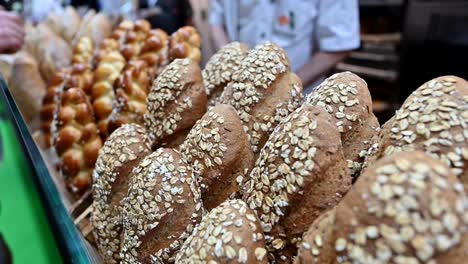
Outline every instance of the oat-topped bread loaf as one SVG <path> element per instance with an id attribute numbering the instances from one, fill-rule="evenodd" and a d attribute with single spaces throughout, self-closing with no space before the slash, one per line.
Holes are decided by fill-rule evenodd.
<path id="1" fill-rule="evenodd" d="M 350 72 L 341 72 L 333 75 L 320 84 L 315 90 L 306 97 L 305 101 L 307 104 L 319 106 L 327 111 L 333 118 L 333 123 L 337 125 L 338 130 L 341 134 L 341 140 L 343 144 L 343 151 L 351 173 L 355 178 L 359 175 L 366 152 L 371 145 L 371 139 L 377 134 L 380 127 L 377 119 L 372 111 L 372 100 L 366 82 L 358 76 Z"/>
<path id="2" fill-rule="evenodd" d="M 174 146 L 178 145 L 182 143 L 189 131 L 195 123 L 206 111 L 206 94 L 204 88 L 200 69 L 197 63 L 192 60 L 188 59 L 176 59 L 168 65 L 154 81 L 147 98 L 147 112 L 144 117 L 146 127 L 153 145 L 165 145 L 170 144 Z"/>
<path id="3" fill-rule="evenodd" d="M 289 262 L 296 252 L 296 243 L 300 241 L 302 235 L 319 215 L 336 205 L 351 186 L 351 178 L 347 170 L 339 133 L 329 114 L 322 108 L 305 104 L 290 115 L 277 126 L 263 148 L 245 185 L 244 200 L 257 213 L 266 236 L 268 250 L 271 254 L 271 261 L 282 262 Z"/>
<path id="4" fill-rule="evenodd" d="M 133 168 L 136 167 L 143 158 L 151 153 L 151 147 L 147 137 L 145 128 L 136 124 L 125 124 L 113 132 L 105 142 L 99 153 L 93 173 L 93 211 L 91 219 L 94 235 L 98 249 L 105 263 L 118 263 L 119 259 L 120 245 L 120 238 L 122 230 L 122 200 L 127 195 L 130 179 L 130 174 Z"/>
<path id="5" fill-rule="evenodd" d="M 143 117 L 146 112 L 146 101 L 150 83 L 149 72 L 149 68 L 145 61 L 137 60 L 128 62 L 115 84 L 115 97 L 112 111 L 109 117 L 108 131 L 111 132 L 123 124 L 133 123 L 140 124 L 144 124 L 144 120 Z"/>
<path id="6" fill-rule="evenodd" d="M 284 50 L 270 42 L 266 42 L 249 51 L 247 57 L 242 60 L 240 70 L 235 73 L 232 78 L 233 81 L 228 85 L 222 95 L 220 101 L 227 104 L 234 106 L 245 126 L 244 129 L 249 136 L 253 151 L 257 154 L 265 143 L 268 137 L 279 122 L 285 118 L 302 103 L 302 85 L 300 80 L 295 74 L 290 71 L 290 63 Z"/>
<path id="7" fill-rule="evenodd" d="M 395 154 L 381 159 L 367 168 L 350 191 L 336 208 L 315 221 L 306 234 L 300 248 L 296 263 L 446 263 L 451 264 L 468 263 L 468 200 L 462 185 L 450 169 L 441 162 L 419 151 Z"/>
<path id="8" fill-rule="evenodd" d="M 170 39 L 169 54 L 169 58 L 171 61 L 177 58 L 189 58 L 198 63 L 201 61 L 201 53 L 200 49 L 201 43 L 201 38 L 196 29 L 190 26 L 186 26 L 179 29 L 171 35 Z"/>
<path id="9" fill-rule="evenodd" d="M 204 216 L 201 222 L 185 242 L 177 255 L 176 262 L 181 264 L 198 263 L 268 263 L 268 260 L 264 237 L 260 222 L 254 212 L 241 200 L 227 200 L 212 210 L 208 215 Z"/>
<path id="10" fill-rule="evenodd" d="M 243 126 L 234 108 L 229 105 L 220 104 L 214 107 L 205 114 L 194 126 L 183 143 L 179 147 L 182 157 L 192 166 L 200 187 L 203 202 L 206 209 L 209 210 L 217 206 L 231 196 L 235 195 L 239 192 L 242 183 L 252 168 L 254 163 L 254 157 L 247 136 L 243 130 Z"/>
<path id="11" fill-rule="evenodd" d="M 223 47 L 210 58 L 202 72 L 202 74 L 206 92 L 208 96 L 208 105 L 217 105 L 219 97 L 222 93 L 225 87 L 232 79 L 233 74 L 240 69 L 241 62 L 247 54 L 249 49 L 245 44 L 237 42 L 231 42 Z"/>
<path id="12" fill-rule="evenodd" d="M 161 148 L 144 158 L 132 172 L 131 180 L 128 193 L 124 200 L 123 213 L 123 224 L 124 230 L 120 256 L 122 260 L 121 263 L 172 263 L 175 259 L 175 255 L 184 241 L 192 232 L 194 227 L 201 219 L 203 211 L 200 193 L 191 169 L 176 150 Z"/>
<path id="13" fill-rule="evenodd" d="M 67 182 L 68 187 L 75 193 L 82 193 L 91 186 L 92 180 L 92 173 L 102 142 L 96 126 L 92 109 L 83 90 L 79 88 L 70 88 L 62 93 L 60 99 L 57 110 L 56 129 L 53 135 L 53 144 L 56 151 L 61 160 L 60 165 L 60 169 Z"/>
<path id="14" fill-rule="evenodd" d="M 432 80 L 424 84 L 416 90 L 408 97 L 392 119 L 387 122 L 383 127 L 379 146 L 369 159 L 370 164 L 376 159 L 386 155 L 401 151 L 420 150 L 425 152 L 432 156 L 441 160 L 452 169 L 465 185 L 465 190 L 468 190 L 468 83 L 463 79 L 453 76 L 444 76 Z"/>

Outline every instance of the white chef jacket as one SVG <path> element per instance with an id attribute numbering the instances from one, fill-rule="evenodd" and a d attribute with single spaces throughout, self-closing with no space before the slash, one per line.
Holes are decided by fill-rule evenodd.
<path id="1" fill-rule="evenodd" d="M 283 48 L 289 56 L 292 66 L 292 70 L 296 72 L 309 61 L 314 51 L 318 50 L 329 52 L 345 51 L 354 49 L 360 46 L 359 29 L 359 13 L 357 0 L 210 0 L 210 7 L 209 20 L 211 25 L 224 25 L 230 41 L 239 41 L 247 44 L 252 47 L 265 41 L 272 41 Z"/>

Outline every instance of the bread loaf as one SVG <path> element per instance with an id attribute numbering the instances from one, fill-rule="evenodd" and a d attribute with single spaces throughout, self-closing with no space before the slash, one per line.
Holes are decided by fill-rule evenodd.
<path id="1" fill-rule="evenodd" d="M 325 211 L 334 207 L 340 201 L 351 185 L 351 178 L 347 171 L 339 134 L 331 116 L 321 108 L 304 104 L 290 115 L 277 126 L 260 153 L 259 157 L 245 185 L 244 199 L 251 209 L 255 210 L 262 224 L 266 237 L 268 251 L 272 253 L 269 260 L 279 262 L 290 262 L 296 253 L 296 243 L 300 242 L 302 235 L 314 220 Z"/>
<path id="2" fill-rule="evenodd" d="M 126 63 L 125 59 L 118 50 L 119 45 L 116 40 L 111 39 L 107 39 L 102 43 L 99 56 L 98 57 L 98 63 L 94 75 L 94 84 L 92 88 L 92 100 L 94 112 L 95 112 L 99 130 L 101 134 L 104 138 L 108 136 L 108 118 L 112 111 L 112 106 L 115 96 L 114 87 L 114 83 L 119 76 Z"/>
<path id="3" fill-rule="evenodd" d="M 204 88 L 200 69 L 197 63 L 189 59 L 176 59 L 166 67 L 153 83 L 147 98 L 147 112 L 144 117 L 149 136 L 154 146 L 171 144 L 176 145 L 182 143 L 189 131 L 195 123 L 206 111 L 206 94 Z"/>
<path id="4" fill-rule="evenodd" d="M 199 182 L 203 203 L 206 209 L 210 210 L 220 204 L 228 198 L 239 193 L 241 185 L 254 165 L 254 157 L 247 136 L 243 130 L 243 126 L 235 110 L 232 106 L 220 104 L 216 106 L 209 111 L 196 123 L 179 149 L 183 158 L 193 167 L 194 173 Z"/>
<path id="5" fill-rule="evenodd" d="M 278 46 L 270 42 L 266 42 L 249 51 L 247 57 L 242 60 L 240 70 L 235 73 L 232 78 L 233 82 L 228 85 L 222 95 L 220 101 L 223 103 L 232 105 L 237 111 L 240 118 L 245 126 L 244 130 L 248 133 L 253 152 L 258 154 L 273 130 L 279 122 L 285 118 L 301 104 L 303 99 L 302 94 L 302 87 L 300 79 L 290 71 L 290 64 L 285 52 Z"/>
<path id="6" fill-rule="evenodd" d="M 170 40 L 169 55 L 170 61 L 171 61 L 177 58 L 189 58 L 198 63 L 201 61 L 201 53 L 200 49 L 201 43 L 201 38 L 196 29 L 190 26 L 186 26 L 179 29 L 171 35 Z"/>
<path id="7" fill-rule="evenodd" d="M 78 40 L 78 42 L 74 48 L 71 63 L 74 64 L 82 64 L 91 65 L 93 61 L 94 50 L 94 46 L 92 41 L 91 38 L 87 37 L 83 37 Z"/>
<path id="8" fill-rule="evenodd" d="M 176 262 L 181 264 L 188 263 L 268 263 L 267 252 L 265 248 L 265 244 L 264 235 L 261 228 L 260 222 L 253 211 L 241 200 L 227 200 L 212 210 L 203 219 L 183 245 L 177 256 Z"/>
<path id="9" fill-rule="evenodd" d="M 369 164 L 382 157 L 397 152 L 415 150 L 420 150 L 435 158 L 442 160 L 445 164 L 452 168 L 453 173 L 458 176 L 468 192 L 468 148 L 466 143 L 468 139 L 468 83 L 463 79 L 453 76 L 444 76 L 432 80 L 424 84 L 412 93 L 405 101 L 392 119 L 383 126 L 379 146 L 369 158 Z"/>
<path id="10" fill-rule="evenodd" d="M 57 71 L 70 65 L 72 54 L 72 50 L 69 44 L 64 40 L 58 36 L 54 34 L 50 34 L 47 38 L 43 38 L 40 43 L 37 43 L 37 55 L 36 59 L 39 64 L 41 73 L 47 84 L 53 76 Z"/>
<path id="11" fill-rule="evenodd" d="M 139 55 L 139 59 L 145 61 L 150 68 L 150 79 L 152 80 L 156 77 L 158 72 L 162 71 L 163 67 L 168 64 L 168 37 L 167 33 L 160 29 L 156 29 L 150 31 L 144 44 Z"/>
<path id="12" fill-rule="evenodd" d="M 451 264 L 468 262 L 468 200 L 462 185 L 448 167 L 439 161 L 419 151 L 395 154 L 381 159 L 366 169 L 339 205 L 333 210 L 316 220 L 305 235 L 300 247 L 296 263 L 446 263 Z"/>
<path id="13" fill-rule="evenodd" d="M 49 14 L 47 18 L 46 23 L 55 33 L 66 41 L 71 44 L 75 34 L 78 32 L 81 22 L 81 18 L 74 8 L 70 6 L 68 6 L 62 11 L 61 15 L 55 12 Z"/>
<path id="14" fill-rule="evenodd" d="M 246 56 L 249 49 L 245 44 L 237 42 L 232 42 L 223 47 L 210 58 L 202 72 L 205 89 L 208 96 L 208 105 L 216 105 L 218 102 L 218 98 L 222 93 L 225 87 L 232 79 L 233 74 L 240 69 L 242 59 Z"/>
<path id="15" fill-rule="evenodd" d="M 111 23 L 109 19 L 105 14 L 101 13 L 97 13 L 93 10 L 89 10 L 83 17 L 82 22 L 77 32 L 74 37 L 73 41 L 73 45 L 76 45 L 80 38 L 87 37 L 91 38 L 92 42 L 95 47 L 99 47 L 102 42 L 106 38 L 110 35 L 112 31 L 112 27 Z"/>
<path id="16" fill-rule="evenodd" d="M 192 232 L 194 227 L 201 219 L 203 210 L 198 187 L 190 167 L 181 158 L 179 153 L 175 150 L 161 148 L 144 158 L 132 172 L 131 180 L 128 193 L 124 200 L 123 213 L 123 225 L 124 229 L 121 253 L 121 263 L 172 263 L 175 259 L 175 255 L 184 241 Z"/>
<path id="17" fill-rule="evenodd" d="M 371 139 L 378 133 L 380 126 L 378 121 L 372 111 L 372 100 L 366 82 L 358 76 L 349 72 L 342 72 L 331 76 L 319 85 L 313 92 L 309 94 L 305 100 L 307 104 L 319 106 L 328 112 L 333 118 L 333 123 L 337 125 L 338 130 L 341 134 L 341 140 L 343 144 L 343 149 L 344 155 L 348 163 L 348 167 L 353 177 L 357 177 L 360 173 L 367 149 L 371 146 Z"/>
<path id="18" fill-rule="evenodd" d="M 71 88 L 63 92 L 61 96 L 57 111 L 57 130 L 55 135 L 53 135 L 54 147 L 59 157 L 61 158 L 60 169 L 65 178 L 70 189 L 75 193 L 81 193 L 91 186 L 92 181 L 91 176 L 102 142 L 95 123 L 92 108 L 83 90 L 79 88 Z"/>
<path id="19" fill-rule="evenodd" d="M 123 198 L 127 195 L 131 172 L 145 156 L 151 154 L 151 147 L 147 138 L 146 131 L 142 126 L 135 124 L 125 124 L 112 133 L 101 148 L 99 154 L 93 173 L 93 213 L 91 219 L 94 235 L 98 249 L 105 263 L 119 263 L 120 241 L 120 237 L 122 230 L 122 218 L 121 218 Z"/>
<path id="20" fill-rule="evenodd" d="M 151 30 L 151 26 L 149 22 L 145 20 L 137 20 L 133 25 L 132 29 L 128 30 L 125 34 L 123 42 L 121 46 L 120 50 L 123 56 L 128 60 L 138 57 L 150 30 Z"/>
<path id="21" fill-rule="evenodd" d="M 113 105 L 112 112 L 109 117 L 109 125 L 108 129 L 110 133 L 123 124 L 133 123 L 140 124 L 144 124 L 144 115 L 146 112 L 146 100 L 150 84 L 149 71 L 148 65 L 143 61 L 130 61 L 126 66 L 124 70 L 117 80 L 116 85 L 116 96 Z"/>

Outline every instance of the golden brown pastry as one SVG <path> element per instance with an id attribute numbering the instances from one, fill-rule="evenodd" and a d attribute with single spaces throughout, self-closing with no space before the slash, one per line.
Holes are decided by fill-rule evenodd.
<path id="1" fill-rule="evenodd" d="M 223 103 L 232 105 L 237 111 L 245 126 L 244 129 L 249 136 L 252 148 L 255 154 L 258 154 L 276 125 L 302 104 L 302 85 L 300 80 L 295 74 L 290 71 L 290 64 L 285 52 L 278 46 L 270 42 L 266 42 L 249 51 L 248 55 L 242 61 L 240 70 L 235 73 L 232 78 L 233 82 L 228 85 L 221 96 L 220 101 Z"/>
<path id="2" fill-rule="evenodd" d="M 94 50 L 94 46 L 92 41 L 91 38 L 87 37 L 83 37 L 78 40 L 78 42 L 74 48 L 71 62 L 72 64 L 76 64 L 80 63 L 82 64 L 91 65 L 93 61 Z"/>
<path id="3" fill-rule="evenodd" d="M 177 58 L 189 58 L 198 63 L 201 61 L 201 53 L 200 49 L 201 43 L 201 38 L 196 29 L 190 26 L 186 26 L 181 28 L 172 34 L 170 38 L 169 57 L 170 61 L 171 61 Z"/>
<path id="4" fill-rule="evenodd" d="M 259 157 L 246 183 L 243 200 L 257 213 L 266 236 L 268 250 L 271 254 L 271 261 L 282 262 L 290 262 L 296 253 L 296 245 L 301 239 L 302 235 L 316 218 L 327 210 L 333 208 L 341 199 L 351 186 L 351 178 L 347 171 L 340 138 L 340 134 L 337 130 L 332 118 L 326 111 L 318 107 L 305 104 L 295 111 L 277 126 L 260 153 Z"/>
<path id="5" fill-rule="evenodd" d="M 463 79 L 453 76 L 443 76 L 425 83 L 411 94 L 396 113 L 383 127 L 378 148 L 373 150 L 367 164 L 371 164 L 377 159 L 390 154 L 403 151 L 420 150 L 432 156 L 441 160 L 452 169 L 453 173 L 458 176 L 468 192 L 468 148 L 467 144 L 468 136 L 468 83 Z"/>
<path id="6" fill-rule="evenodd" d="M 179 147 L 182 157 L 192 166 L 200 187 L 203 203 L 206 209 L 210 210 L 220 204 L 228 198 L 237 195 L 241 188 L 243 182 L 252 168 L 254 163 L 254 156 L 249 143 L 247 136 L 243 130 L 243 126 L 233 106 L 220 104 L 214 107 L 205 114 L 194 126 L 183 143 Z"/>
<path id="7" fill-rule="evenodd" d="M 147 98 L 147 112 L 144 117 L 146 127 L 153 145 L 154 146 L 171 144 L 173 146 L 179 145 L 183 141 L 190 130 L 195 123 L 206 111 L 206 94 L 204 88 L 200 69 L 197 63 L 189 59 L 176 59 L 166 67 L 153 83 Z"/>
<path id="8" fill-rule="evenodd" d="M 94 228 L 93 231 L 98 249 L 105 263 L 118 263 L 119 259 L 120 245 L 120 237 L 122 230 L 122 202 L 128 191 L 130 179 L 130 174 L 133 168 L 137 166 L 143 158 L 151 153 L 151 148 L 144 127 L 136 124 L 125 124 L 112 133 L 101 148 L 96 163 L 93 174 L 93 210 L 91 221 Z"/>
<path id="9" fill-rule="evenodd" d="M 320 107 L 327 111 L 333 117 L 333 121 L 341 134 L 341 140 L 343 144 L 343 151 L 350 170 L 353 177 L 357 177 L 360 173 L 367 149 L 371 146 L 371 139 L 378 133 L 380 126 L 377 119 L 372 111 L 372 99 L 369 91 L 366 82 L 358 76 L 350 72 L 343 72 L 332 75 L 323 82 L 311 93 L 306 97 L 305 102 L 311 105 L 315 105 Z"/>
<path id="10" fill-rule="evenodd" d="M 268 263 L 267 252 L 265 248 L 265 238 L 259 221 L 254 212 L 241 200 L 227 200 L 212 210 L 204 217 L 199 225 L 194 230 L 190 237 L 185 241 L 177 255 L 176 262 L 181 264 L 190 263 Z"/>
<path id="11" fill-rule="evenodd" d="M 202 72 L 206 92 L 208 96 L 208 105 L 216 105 L 218 102 L 218 98 L 222 93 L 226 85 L 231 81 L 233 76 L 236 71 L 240 70 L 241 61 L 246 57 L 249 49 L 245 44 L 237 42 L 231 42 L 223 47 L 210 58 Z"/>
<path id="12" fill-rule="evenodd" d="M 194 226 L 201 220 L 203 210 L 198 187 L 191 169 L 181 158 L 180 154 L 176 150 L 160 148 L 142 160 L 132 173 L 128 194 L 124 200 L 123 213 L 123 224 L 124 230 L 120 256 L 122 260 L 121 263 L 174 263 L 175 255 L 184 241 L 193 231 Z"/>
<path id="13" fill-rule="evenodd" d="M 468 201 L 462 185 L 448 167 L 441 162 L 419 151 L 410 151 L 384 157 L 368 167 L 339 205 L 319 218 L 311 225 L 300 246 L 299 253 L 295 263 L 445 263 L 449 264 L 468 263 Z"/>
<path id="14" fill-rule="evenodd" d="M 53 135 L 53 143 L 56 151 L 61 160 L 60 165 L 60 169 L 66 180 L 68 187 L 75 193 L 82 193 L 91 186 L 92 181 L 91 176 L 102 142 L 98 132 L 97 126 L 94 122 L 94 117 L 91 105 L 87 100 L 86 95 L 82 89 L 78 88 L 70 88 L 62 93 L 57 111 L 57 131 Z"/>
<path id="15" fill-rule="evenodd" d="M 169 38 L 166 32 L 160 29 L 156 29 L 150 31 L 138 57 L 140 60 L 144 60 L 150 68 L 150 77 L 152 81 L 156 77 L 158 72 L 162 71 L 163 67 L 168 64 L 168 52 Z"/>
<path id="16" fill-rule="evenodd" d="M 123 43 L 120 48 L 122 55 L 128 60 L 137 58 L 143 46 L 151 28 L 151 26 L 149 22 L 145 20 L 137 20 L 134 24 L 132 29 L 131 29 L 126 32 L 125 31 Z"/>

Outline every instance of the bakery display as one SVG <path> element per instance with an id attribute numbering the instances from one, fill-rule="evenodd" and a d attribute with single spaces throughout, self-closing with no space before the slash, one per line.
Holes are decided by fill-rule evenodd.
<path id="1" fill-rule="evenodd" d="M 378 121 L 372 111 L 372 100 L 366 82 L 355 74 L 348 72 L 343 72 L 332 75 L 323 82 L 311 93 L 304 99 L 307 104 L 319 106 L 325 110 L 331 115 L 338 130 L 340 132 L 344 155 L 351 173 L 356 178 L 359 174 L 367 151 L 371 145 L 371 139 L 378 133 L 380 126 Z"/>
<path id="2" fill-rule="evenodd" d="M 304 236 L 295 263 L 341 263 L 345 262 L 358 263 L 464 263 L 468 261 L 468 255 L 466 251 L 468 247 L 468 218 L 467 211 L 468 201 L 462 185 L 455 175 L 442 162 L 419 151 L 410 151 L 386 156 L 367 168 L 350 191 L 336 208 L 315 221 Z"/>
<path id="3" fill-rule="evenodd" d="M 176 263 L 268 263 L 267 252 L 265 248 L 265 237 L 261 228 L 260 222 L 253 211 L 241 200 L 227 200 L 212 210 L 202 219 L 200 224 L 195 228 L 189 238 L 185 241 L 176 257 Z"/>
<path id="4" fill-rule="evenodd" d="M 214 107 L 205 114 L 194 126 L 183 143 L 179 147 L 182 156 L 193 168 L 194 173 L 199 183 L 204 206 L 208 211 L 217 206 L 230 197 L 238 196 L 243 183 L 253 166 L 254 158 L 247 136 L 243 129 L 243 126 L 235 110 L 232 106 L 220 104 Z"/>

